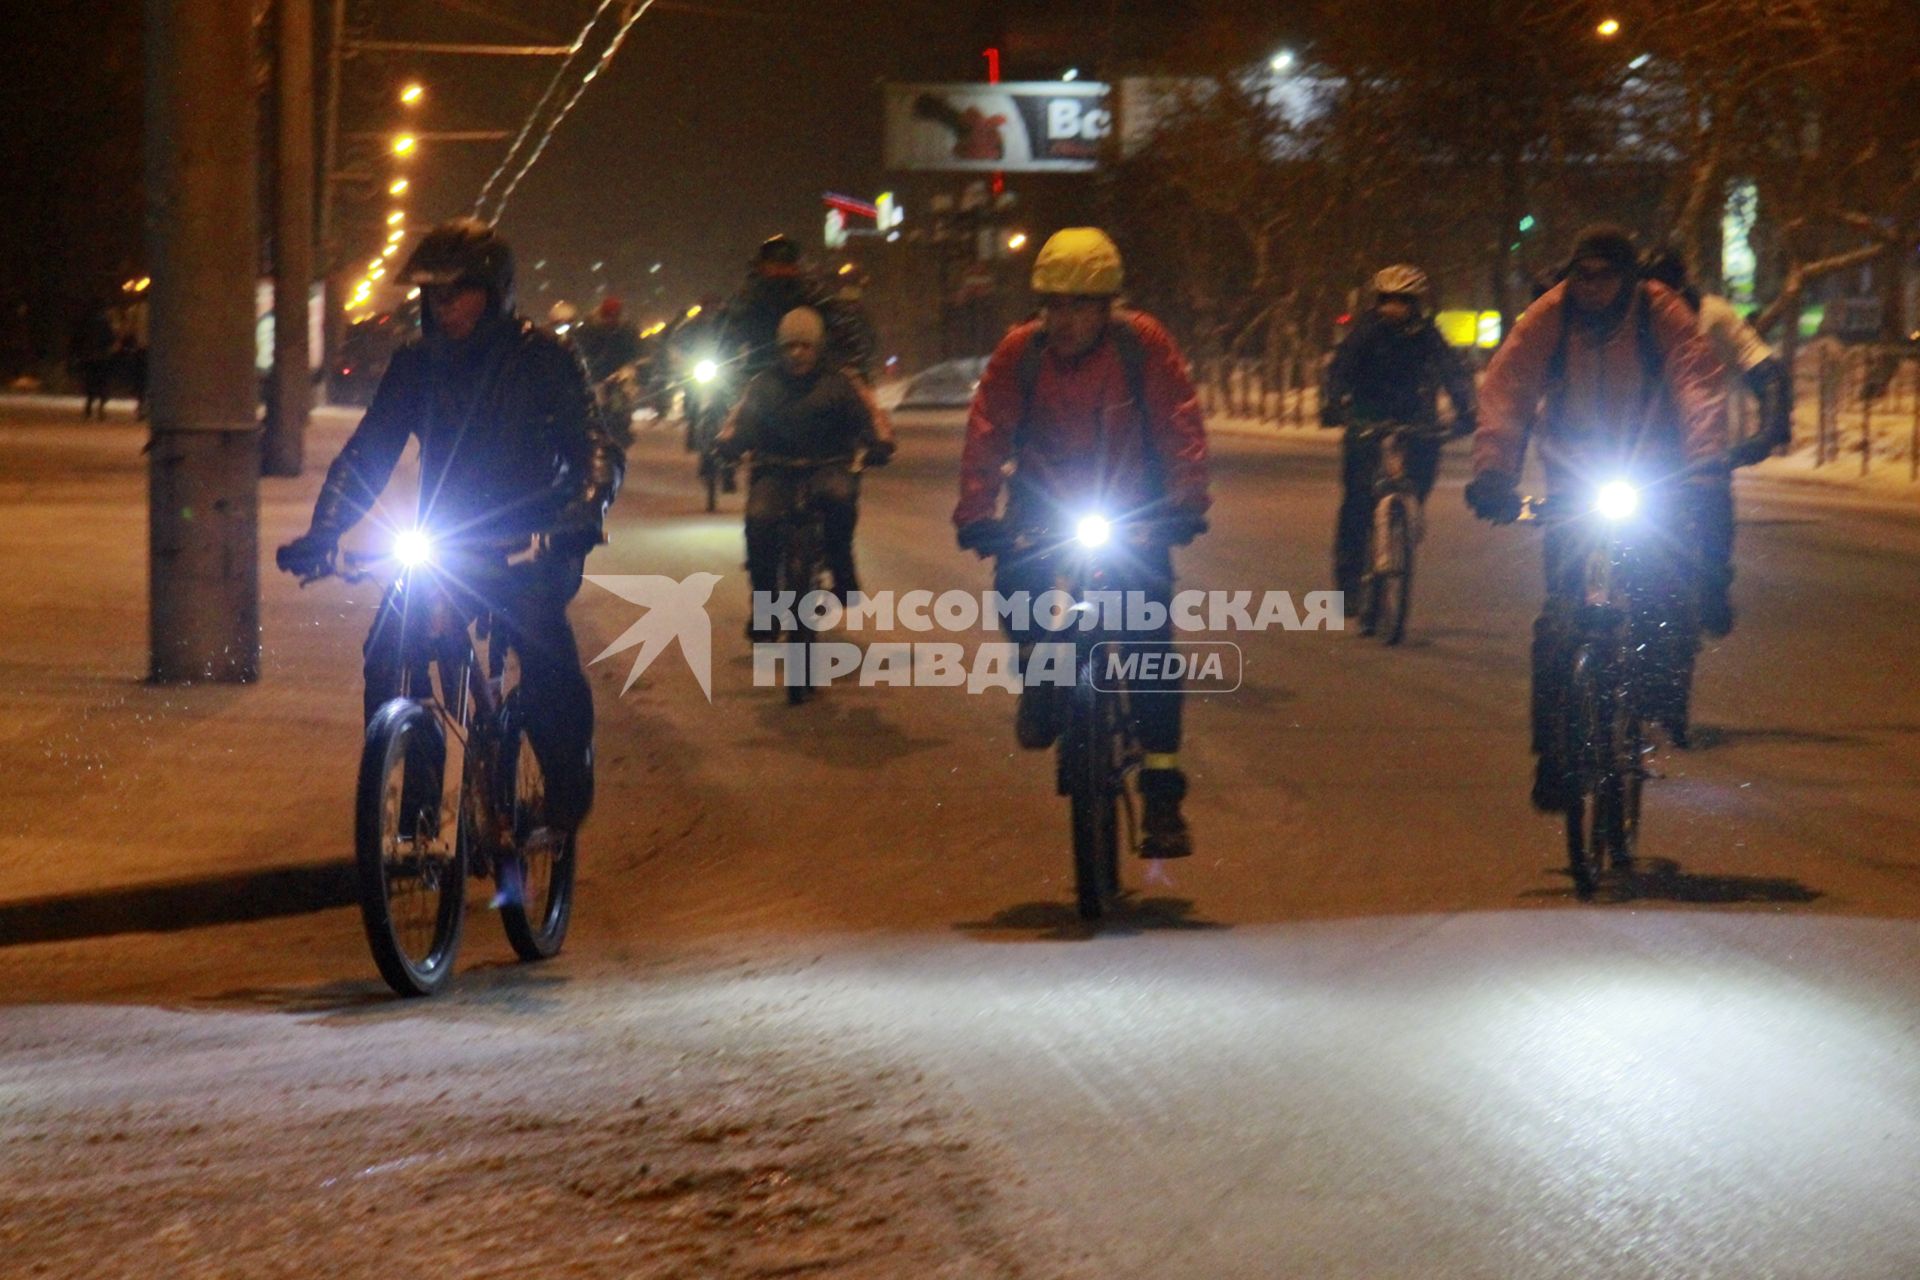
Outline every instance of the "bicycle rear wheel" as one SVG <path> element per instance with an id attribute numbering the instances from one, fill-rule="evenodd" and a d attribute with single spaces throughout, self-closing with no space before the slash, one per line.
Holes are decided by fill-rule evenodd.
<path id="1" fill-rule="evenodd" d="M 545 826 L 546 786 L 544 776 L 526 733 L 524 700 L 517 688 L 509 694 L 502 715 L 501 759 L 498 774 L 502 795 L 499 802 L 511 821 L 514 850 L 502 856 L 518 859 L 523 893 L 518 903 L 508 903 L 501 908 L 501 923 L 516 954 L 525 962 L 551 958 L 562 949 L 570 920 L 577 861 L 575 836 L 569 835 L 531 847 L 529 839 Z"/>
<path id="2" fill-rule="evenodd" d="M 395 698 L 382 707 L 367 728 L 356 795 L 356 864 L 358 897 L 368 941 L 378 969 L 393 991 L 405 996 L 431 995 L 441 989 L 452 974 L 463 928 L 467 854 L 465 833 L 455 804 L 451 824 L 446 819 L 445 742 L 430 708 L 412 699 Z"/>
<path id="3" fill-rule="evenodd" d="M 1061 769 L 1070 803 L 1076 907 L 1082 920 L 1099 920 L 1118 889 L 1118 798 L 1114 791 L 1113 736 L 1106 722 L 1111 712 L 1107 701 L 1093 686 L 1091 661 L 1082 661 L 1072 693 L 1068 726 L 1061 739 Z"/>

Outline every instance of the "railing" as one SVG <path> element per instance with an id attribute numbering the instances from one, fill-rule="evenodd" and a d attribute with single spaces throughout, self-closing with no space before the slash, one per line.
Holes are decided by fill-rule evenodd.
<path id="1" fill-rule="evenodd" d="M 1863 476 L 1878 468 L 1904 467 L 1908 481 L 1920 481 L 1920 350 L 1909 344 L 1848 346 L 1822 340 L 1802 349 L 1796 364 L 1795 450 L 1811 448 L 1814 467 L 1856 465 Z"/>

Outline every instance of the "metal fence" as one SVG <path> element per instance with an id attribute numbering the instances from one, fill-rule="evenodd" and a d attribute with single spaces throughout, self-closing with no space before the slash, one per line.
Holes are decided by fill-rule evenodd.
<path id="1" fill-rule="evenodd" d="M 1920 352 L 1912 346 L 1843 345 L 1823 340 L 1800 351 L 1795 368 L 1796 399 L 1794 450 L 1811 449 L 1813 466 L 1856 466 L 1860 474 L 1898 467 L 1909 481 L 1920 481 Z M 1750 421 L 1750 405 L 1742 407 Z"/>

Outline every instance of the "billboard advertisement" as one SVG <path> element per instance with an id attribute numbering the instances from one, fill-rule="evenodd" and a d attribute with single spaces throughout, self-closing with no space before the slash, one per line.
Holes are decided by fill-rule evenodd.
<path id="1" fill-rule="evenodd" d="M 986 172 L 1083 172 L 1095 170 L 1101 145 L 1114 128 L 1107 86 L 1100 83 L 1051 81 L 990 84 L 891 84 L 886 87 L 885 120 L 886 165 L 891 170 Z"/>

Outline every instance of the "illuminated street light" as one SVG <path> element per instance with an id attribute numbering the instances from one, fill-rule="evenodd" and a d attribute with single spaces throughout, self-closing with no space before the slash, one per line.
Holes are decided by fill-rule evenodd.
<path id="1" fill-rule="evenodd" d="M 386 267 L 383 265 L 378 265 L 370 273 L 370 278 L 377 281 L 386 275 Z"/>
<path id="2" fill-rule="evenodd" d="M 410 186 L 408 179 L 401 177 L 391 182 L 388 188 L 389 194 L 397 197 L 404 194 Z"/>
<path id="3" fill-rule="evenodd" d="M 1015 232 L 1008 237 L 1007 244 L 1008 251 L 1017 252 L 1024 248 L 1028 242 L 1028 235 L 1023 232 Z"/>
<path id="4" fill-rule="evenodd" d="M 411 155 L 417 147 L 418 143 L 416 138 L 410 134 L 400 134 L 392 141 L 392 151 L 396 156 L 405 157 Z"/>
<path id="5" fill-rule="evenodd" d="M 1291 70 L 1295 63 L 1295 55 L 1291 49 L 1282 49 L 1272 57 L 1269 64 L 1272 71 L 1281 74 Z"/>
<path id="6" fill-rule="evenodd" d="M 398 251 L 399 247 L 398 243 L 390 243 L 382 252 L 382 259 L 389 259 L 395 255 Z"/>
<path id="7" fill-rule="evenodd" d="M 369 271 L 383 266 L 383 259 L 376 257 L 369 262 Z"/>
<path id="8" fill-rule="evenodd" d="M 1061 79 L 1066 82 L 1073 82 L 1077 80 L 1079 76 L 1078 68 L 1069 68 L 1063 74 Z"/>
<path id="9" fill-rule="evenodd" d="M 388 241 L 390 244 L 397 243 L 404 239 L 406 234 L 405 230 L 400 228 L 396 228 L 388 234 Z"/>
<path id="10" fill-rule="evenodd" d="M 396 227 L 403 223 L 405 216 L 404 211 L 400 210 L 392 210 L 386 218 L 387 225 Z"/>
<path id="11" fill-rule="evenodd" d="M 1603 38 L 1610 39 L 1618 35 L 1621 29 L 1620 21 L 1610 17 L 1601 21 L 1596 28 L 1597 34 Z"/>
<path id="12" fill-rule="evenodd" d="M 406 85 L 401 91 L 399 97 L 402 104 L 408 106 L 413 106 L 419 103 L 424 96 L 424 87 L 416 81 Z"/>

